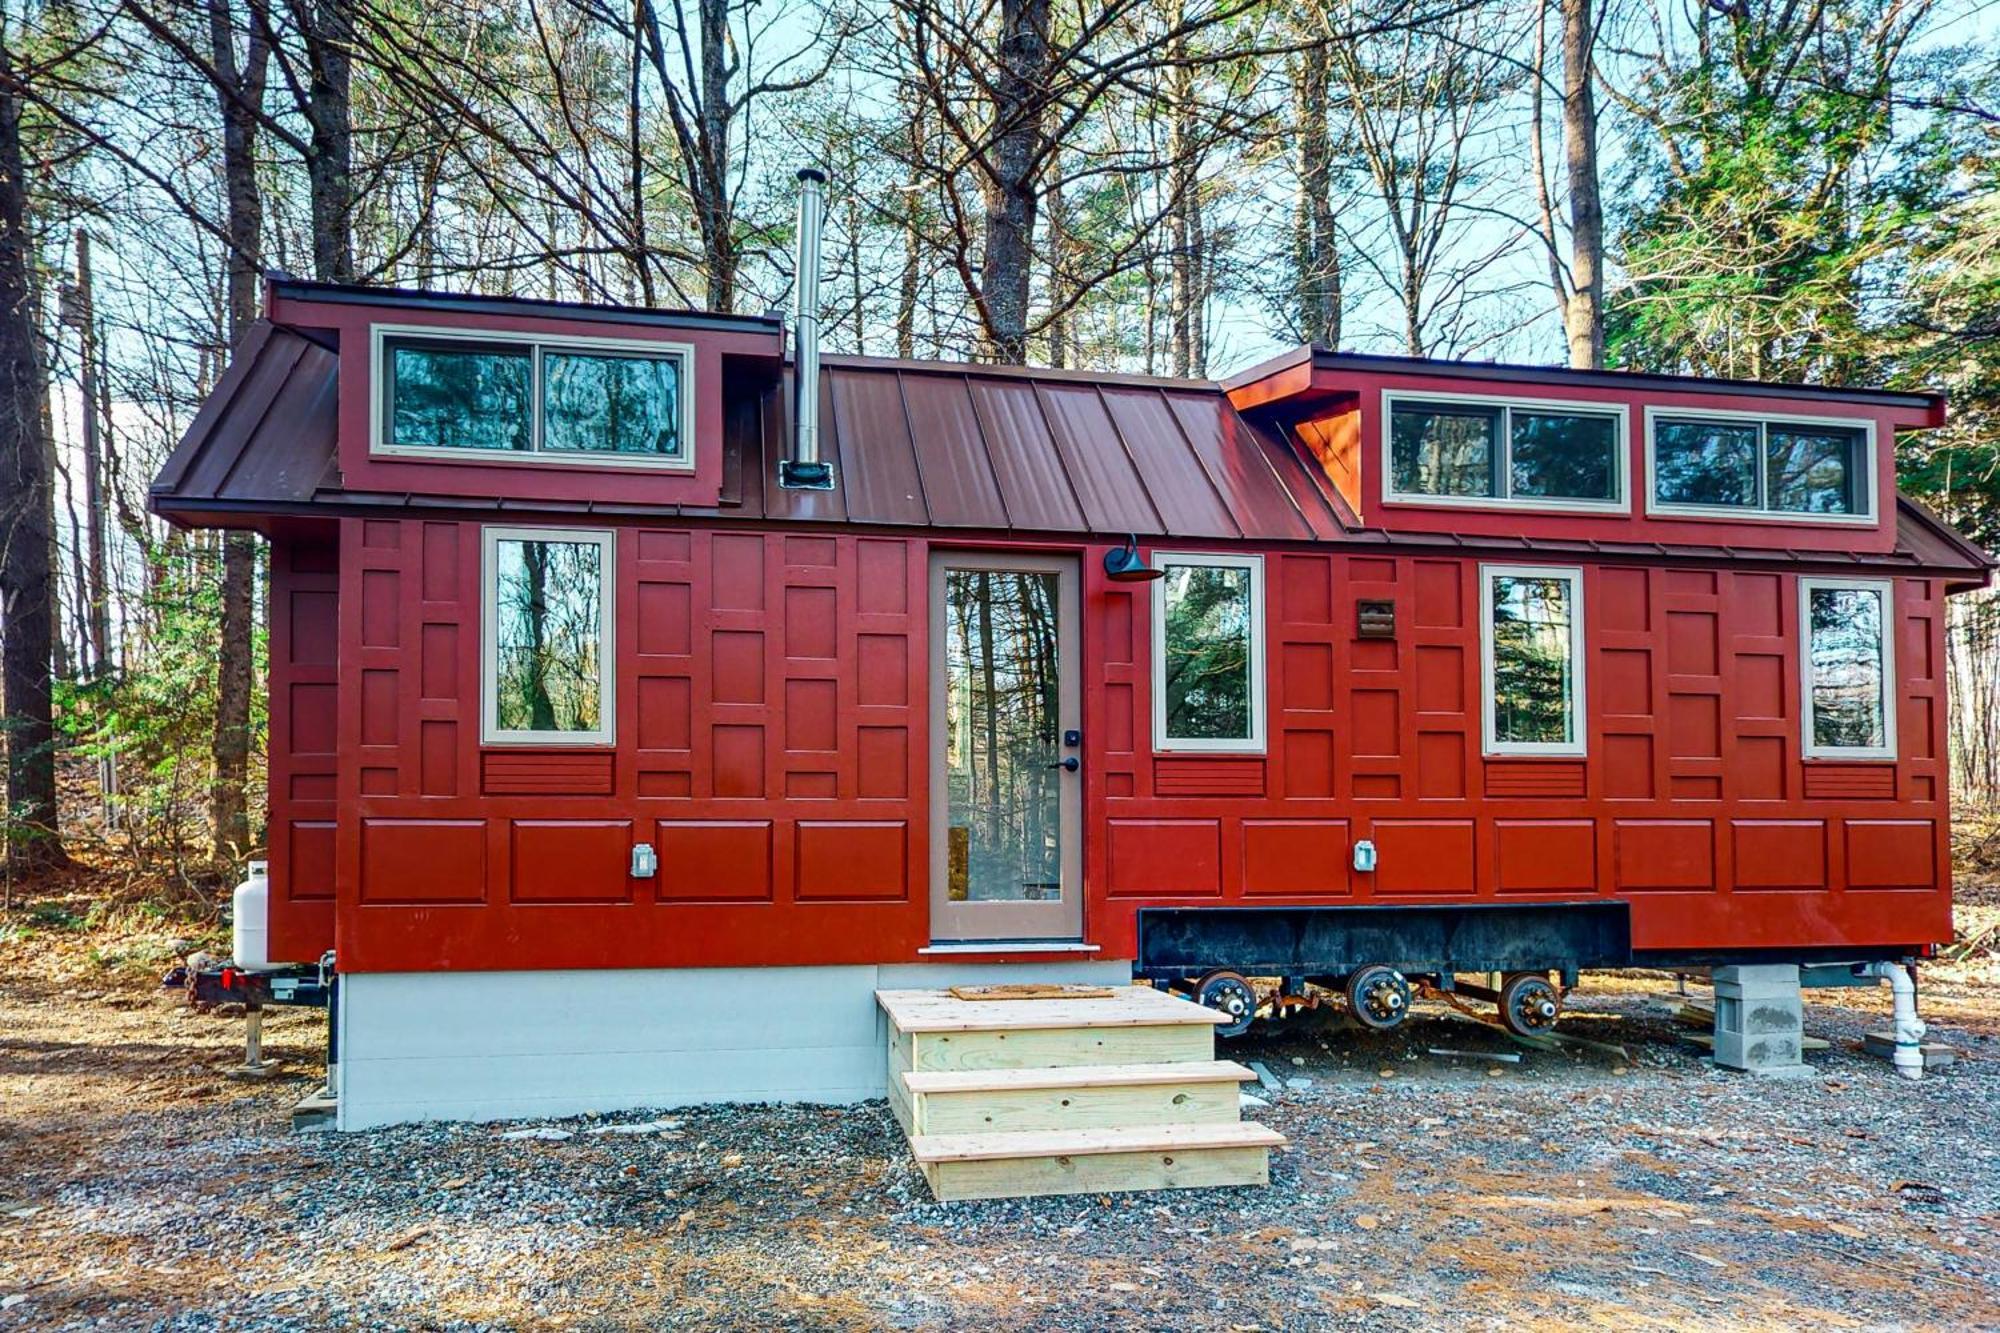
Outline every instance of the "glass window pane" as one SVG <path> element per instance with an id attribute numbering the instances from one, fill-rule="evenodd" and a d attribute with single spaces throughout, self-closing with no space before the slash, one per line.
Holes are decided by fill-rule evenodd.
<path id="1" fill-rule="evenodd" d="M 1880 589 L 1815 587 L 1810 590 L 1811 723 L 1814 746 L 1834 748 L 1881 748 L 1885 743 L 1883 644 L 1884 606 Z"/>
<path id="2" fill-rule="evenodd" d="M 1570 581 L 1564 578 L 1499 576 L 1493 577 L 1492 604 L 1494 739 L 1502 743 L 1570 743 L 1576 739 L 1572 677 L 1574 612 Z"/>
<path id="3" fill-rule="evenodd" d="M 532 361 L 526 349 L 482 346 L 445 347 L 394 343 L 390 349 L 390 442 L 398 446 L 517 451 L 531 448 L 530 390 Z"/>
<path id="4" fill-rule="evenodd" d="M 679 358 L 608 355 L 548 351 L 543 354 L 543 450 L 550 452 L 603 452 L 673 458 L 682 457 Z"/>
<path id="5" fill-rule="evenodd" d="M 945 654 L 947 793 L 947 895 L 951 901 L 1052 901 L 1062 897 L 1061 790 L 1059 576 L 1053 572 L 974 569 L 945 570 Z"/>
<path id="6" fill-rule="evenodd" d="M 1774 510 L 1807 513 L 1849 514 L 1859 512 L 1857 500 L 1857 461 L 1861 455 L 1859 432 L 1831 427 L 1782 426 L 1774 424 L 1768 428 L 1766 449 L 1767 503 Z"/>
<path id="7" fill-rule="evenodd" d="M 1251 740 L 1251 705 L 1251 571 L 1244 567 L 1166 564 L 1165 569 L 1164 663 L 1166 735 L 1169 740 Z"/>
<path id="8" fill-rule="evenodd" d="M 1494 452 L 1498 409 L 1448 407 L 1436 405 L 1398 404 L 1392 407 L 1391 436 L 1393 488 L 1397 493 L 1440 496 L 1489 497 L 1497 494 Z"/>
<path id="9" fill-rule="evenodd" d="M 500 731 L 561 732 L 596 732 L 602 725 L 601 546 L 593 542 L 499 539 L 495 544 L 495 724 Z"/>
<path id="10" fill-rule="evenodd" d="M 1511 455 L 1510 466 L 1511 494 L 1522 497 L 1606 500 L 1615 499 L 1615 420 L 1609 417 L 1552 413 L 1515 408 L 1510 415 Z"/>
<path id="11" fill-rule="evenodd" d="M 1658 420 L 1654 428 L 1654 477 L 1656 498 L 1660 503 L 1752 507 L 1757 505 L 1758 428 L 1755 424 L 1686 420 Z"/>

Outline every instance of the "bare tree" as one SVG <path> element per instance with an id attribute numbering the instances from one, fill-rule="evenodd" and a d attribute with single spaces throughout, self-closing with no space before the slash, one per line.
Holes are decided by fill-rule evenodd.
<path id="1" fill-rule="evenodd" d="M 256 141 L 272 48 L 268 22 L 252 22 L 239 60 L 237 27 L 228 0 L 207 0 L 211 65 L 222 130 L 224 202 L 225 206 L 227 343 L 237 345 L 259 313 L 263 209 L 256 171 Z M 242 854 L 251 844 L 245 787 L 249 768 L 251 697 L 255 682 L 252 644 L 257 547 L 251 534 L 231 531 L 223 538 L 216 714 L 212 750 L 214 773 L 211 797 L 212 846 L 218 859 Z M 346 92 L 348 56 L 344 50 L 311 59 L 315 71 L 308 94 L 313 152 L 310 157 L 317 272 L 352 276 L 352 245 L 345 237 L 349 203 L 343 161 L 348 150 L 344 123 L 333 126 L 329 100 Z"/>
<path id="2" fill-rule="evenodd" d="M 1313 42 L 1296 56 L 1293 67 L 1295 132 L 1297 143 L 1297 200 L 1294 225 L 1295 315 L 1299 336 L 1307 342 L 1338 349 L 1342 334 L 1341 260 L 1331 193 L 1334 161 L 1327 92 L 1332 66 L 1326 45 Z"/>
<path id="3" fill-rule="evenodd" d="M 1552 296 L 1563 321 L 1570 365 L 1584 370 L 1604 367 L 1604 225 L 1597 156 L 1599 130 L 1595 96 L 1598 27 L 1592 0 L 1556 0 L 1561 24 L 1562 99 L 1561 120 L 1567 191 L 1567 217 L 1560 216 L 1550 187 L 1545 148 L 1546 14 L 1537 17 L 1532 86 L 1529 150 L 1538 206 L 1537 235 L 1546 251 Z M 1569 241 L 1567 262 L 1563 256 L 1560 237 L 1565 230 Z"/>
<path id="4" fill-rule="evenodd" d="M 1493 39 L 1478 27 L 1483 15 L 1464 10 L 1424 27 L 1404 29 L 1378 41 L 1332 43 L 1330 48 L 1347 116 L 1380 204 L 1385 245 L 1362 255 L 1397 303 L 1405 352 L 1420 357 L 1461 343 L 1481 272 L 1516 244 L 1511 234 L 1468 255 L 1455 248 L 1468 241 L 1472 207 L 1502 99 L 1521 77 L 1516 63 L 1473 42 Z"/>
<path id="5" fill-rule="evenodd" d="M 28 168 L 23 139 L 24 100 L 18 90 L 32 72 L 21 68 L 11 34 L 0 29 L 0 632 L 0 683 L 6 728 L 7 868 L 13 875 L 67 863 L 58 825 L 51 671 L 58 597 L 52 562 L 54 466 L 44 415 L 47 401 L 38 294 L 33 280 Z"/>

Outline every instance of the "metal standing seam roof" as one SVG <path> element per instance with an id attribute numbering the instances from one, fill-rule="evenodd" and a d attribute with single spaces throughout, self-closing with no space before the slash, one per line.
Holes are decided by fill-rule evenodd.
<path id="1" fill-rule="evenodd" d="M 337 353 L 327 343 L 306 333 L 258 320 L 239 343 L 228 366 L 150 488 L 154 498 L 237 505 L 311 503 L 322 490 L 337 486 Z"/>
<path id="2" fill-rule="evenodd" d="M 1649 541 L 1478 537 L 1354 527 L 1323 473 L 1279 436 L 1238 414 L 1218 383 L 995 366 L 828 356 L 821 377 L 822 454 L 836 466 L 840 486 L 830 492 L 783 490 L 767 483 L 788 434 L 789 368 L 779 390 L 734 395 L 725 405 L 723 496 L 715 506 L 572 502 L 351 491 L 342 487 L 337 464 L 336 351 L 308 332 L 258 321 L 153 485 L 153 506 L 167 515 L 428 508 L 467 513 L 490 511 L 843 523 L 876 527 L 1195 541 L 1324 542 L 1379 548 L 1883 566 L 1955 571 L 1983 579 L 1993 559 L 1914 502 L 1898 497 L 1896 548 L 1888 554 L 1666 545 Z"/>

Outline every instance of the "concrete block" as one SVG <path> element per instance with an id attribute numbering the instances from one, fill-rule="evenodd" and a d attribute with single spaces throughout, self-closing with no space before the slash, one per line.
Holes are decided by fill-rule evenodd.
<path id="1" fill-rule="evenodd" d="M 1796 965 L 1758 964 L 1714 968 L 1712 979 L 1715 994 L 1714 1059 L 1719 1066 L 1766 1075 L 1794 1075 L 1805 1072 L 1803 1014 L 1799 969 Z"/>

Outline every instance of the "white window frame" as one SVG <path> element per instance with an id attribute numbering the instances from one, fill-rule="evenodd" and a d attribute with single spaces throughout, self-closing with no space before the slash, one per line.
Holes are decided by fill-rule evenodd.
<path id="1" fill-rule="evenodd" d="M 1503 564 L 1480 564 L 1480 628 L 1483 753 L 1490 756 L 1545 756 L 1580 757 L 1587 756 L 1590 718 L 1587 708 L 1586 669 L 1587 662 L 1583 572 L 1580 567 Z M 1504 578 L 1560 580 L 1568 584 L 1572 611 L 1570 658 L 1572 689 L 1571 705 L 1575 740 L 1556 742 L 1499 741 L 1498 737 L 1495 682 L 1494 580 Z"/>
<path id="2" fill-rule="evenodd" d="M 1383 503 L 1391 505 L 1499 510 L 1615 514 L 1630 513 L 1630 411 L 1626 404 L 1578 400 L 1383 389 L 1382 393 L 1380 447 Z M 1501 410 L 1500 435 L 1496 442 L 1501 485 L 1511 487 L 1511 418 L 1508 408 L 1572 415 L 1605 417 L 1613 420 L 1613 499 L 1605 500 L 1502 496 L 1478 497 L 1435 495 L 1394 490 L 1393 423 L 1395 406 L 1419 406 L 1425 403 L 1484 407 Z"/>
<path id="3" fill-rule="evenodd" d="M 1645 409 L 1645 511 L 1648 516 L 1694 517 L 1727 522 L 1764 522 L 1856 526 L 1876 526 L 1879 518 L 1878 439 L 1874 419 L 1650 405 Z M 1855 480 L 1861 483 L 1864 507 L 1853 514 L 1817 514 L 1773 510 L 1760 505 L 1746 507 L 1663 502 L 1657 498 L 1655 435 L 1659 419 L 1709 421 L 1760 424 L 1757 476 L 1758 499 L 1764 500 L 1767 484 L 1765 450 L 1769 425 L 1825 426 L 1861 432 L 1862 454 Z"/>
<path id="4" fill-rule="evenodd" d="M 1895 644 L 1898 627 L 1892 580 L 1833 577 L 1801 577 L 1798 581 L 1800 733 L 1803 758 L 1814 760 L 1893 760 L 1899 757 L 1896 719 L 1898 691 L 1895 669 Z M 1882 675 L 1883 745 L 1871 747 L 1826 746 L 1814 742 L 1813 687 L 1813 666 L 1811 654 L 1811 595 L 1816 590 L 1876 591 L 1882 599 L 1882 627 L 1880 651 Z"/>
<path id="5" fill-rule="evenodd" d="M 608 747 L 616 744 L 616 682 L 618 667 L 615 649 L 616 534 L 615 530 L 496 525 L 482 527 L 480 680 L 481 684 L 481 743 L 489 746 L 516 745 L 547 747 Z M 502 541 L 567 542 L 598 545 L 600 556 L 600 710 L 600 726 L 591 732 L 504 730 L 497 726 L 497 544 Z"/>
<path id="6" fill-rule="evenodd" d="M 1163 569 L 1170 565 L 1248 570 L 1249 647 L 1248 738 L 1169 738 L 1167 731 L 1166 662 L 1166 577 L 1152 582 L 1151 680 L 1154 748 L 1157 753 L 1207 753 L 1264 754 L 1267 748 L 1265 714 L 1266 698 L 1266 668 L 1265 641 L 1267 630 L 1263 561 L 1261 555 L 1236 555 L 1195 552 L 1155 552 L 1151 555 L 1153 567 Z"/>
<path id="7" fill-rule="evenodd" d="M 371 328 L 370 404 L 370 456 L 503 466 L 590 467 L 600 469 L 636 469 L 684 474 L 696 471 L 695 348 L 689 343 L 634 339 L 560 335 L 428 325 L 373 324 Z M 388 436 L 387 409 L 391 390 L 386 354 L 389 343 L 404 339 L 441 343 L 499 343 L 528 348 L 531 359 L 531 389 L 530 449 L 522 452 L 395 444 Z M 682 458 L 609 452 L 543 453 L 542 361 L 545 354 L 604 352 L 657 359 L 675 359 L 679 363 Z"/>

